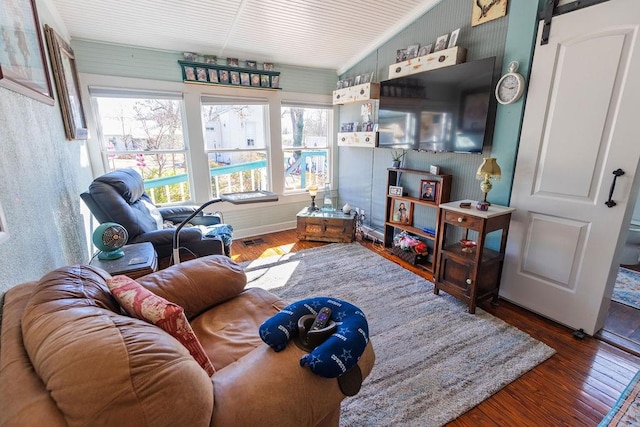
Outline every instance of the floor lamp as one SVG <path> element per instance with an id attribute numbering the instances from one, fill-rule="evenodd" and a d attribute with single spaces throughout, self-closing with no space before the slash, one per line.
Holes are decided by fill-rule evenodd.
<path id="1" fill-rule="evenodd" d="M 254 191 L 221 194 L 219 198 L 213 199 L 203 204 L 198 208 L 188 217 L 179 224 L 173 235 L 172 247 L 173 253 L 173 263 L 175 265 L 180 263 L 179 249 L 179 235 L 182 228 L 207 207 L 215 203 L 226 201 L 235 204 L 248 204 L 265 202 L 278 201 L 278 197 L 276 193 L 262 190 L 256 190 Z"/>

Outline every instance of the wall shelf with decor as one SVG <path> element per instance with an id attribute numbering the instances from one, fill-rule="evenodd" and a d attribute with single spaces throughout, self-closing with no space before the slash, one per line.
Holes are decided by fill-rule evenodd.
<path id="1" fill-rule="evenodd" d="M 426 55 L 406 60 L 402 62 L 396 63 L 389 66 L 389 79 L 410 75 L 439 68 L 450 66 L 465 62 L 467 50 L 458 46 L 443 50 Z"/>
<path id="2" fill-rule="evenodd" d="M 377 147 L 377 132 L 373 131 L 373 124 L 372 119 L 377 117 L 377 101 L 380 96 L 380 83 L 366 83 L 334 90 L 333 93 L 333 105 L 337 105 L 341 106 L 340 114 L 341 122 L 340 132 L 337 135 L 337 146 L 351 147 L 372 148 Z M 357 122 L 350 122 L 346 123 L 342 120 L 347 117 L 359 117 Z M 357 112 L 355 108 L 361 108 Z"/>
<path id="3" fill-rule="evenodd" d="M 426 243 L 429 248 L 429 256 L 414 257 L 409 262 L 433 274 L 437 256 L 436 245 L 439 235 L 439 204 L 449 202 L 452 178 L 451 174 L 432 174 L 427 171 L 403 168 L 389 168 L 388 173 L 384 233 L 384 245 L 393 254 L 407 260 L 406 256 L 394 244 L 394 237 L 400 232 L 404 232 Z M 414 212 L 416 206 L 422 206 L 435 210 L 435 222 L 431 224 L 426 224 L 427 219 L 416 216 Z M 405 190 L 405 186 L 400 185 L 405 182 L 407 188 L 418 188 L 411 194 Z"/>
<path id="4" fill-rule="evenodd" d="M 280 81 L 279 83 L 280 71 L 261 70 L 254 68 L 237 67 L 233 66 L 198 62 L 185 61 L 179 60 L 183 81 L 187 83 L 207 84 L 240 87 L 250 87 L 254 89 L 259 89 L 280 90 Z"/>

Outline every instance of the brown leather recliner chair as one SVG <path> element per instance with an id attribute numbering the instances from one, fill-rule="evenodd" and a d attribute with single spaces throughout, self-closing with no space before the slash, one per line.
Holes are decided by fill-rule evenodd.
<path id="1" fill-rule="evenodd" d="M 124 314 L 106 285 L 107 273 L 92 266 L 75 266 L 60 268 L 46 275 L 38 282 L 25 283 L 11 288 L 5 295 L 0 346 L 0 426 L 44 425 L 51 426 L 81 425 L 154 426 L 297 426 L 338 425 L 341 402 L 344 398 L 336 379 L 323 378 L 300 366 L 299 361 L 304 352 L 292 344 L 277 354 L 259 339 L 258 326 L 287 304 L 276 296 L 262 289 L 244 289 L 246 278 L 241 268 L 226 256 L 210 256 L 189 261 L 137 279 L 142 286 L 182 307 L 195 333 L 217 371 L 210 377 L 179 342 L 160 328 Z M 370 342 L 358 363 L 364 378 L 371 372 L 375 356 Z"/>

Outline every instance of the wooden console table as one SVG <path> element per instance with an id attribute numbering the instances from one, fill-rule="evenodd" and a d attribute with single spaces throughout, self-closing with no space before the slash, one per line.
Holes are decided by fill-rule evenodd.
<path id="1" fill-rule="evenodd" d="M 440 234 L 437 244 L 438 248 L 434 284 L 434 293 L 438 294 L 440 289 L 467 303 L 469 313 L 474 313 L 478 302 L 490 298 L 497 304 L 502 269 L 511 215 L 515 208 L 491 205 L 488 211 L 476 210 L 476 202 L 467 200 L 440 204 L 439 224 Z M 500 249 L 496 251 L 485 247 L 487 234 L 500 231 Z M 470 250 L 463 250 L 460 239 L 475 239 L 477 246 Z M 471 208 L 467 209 L 459 207 L 461 202 L 471 202 Z M 463 231 L 456 234 L 452 229 L 457 227 Z M 459 239 L 447 238 L 448 233 Z"/>
<path id="2" fill-rule="evenodd" d="M 297 215 L 297 239 L 302 240 L 321 241 L 325 242 L 348 243 L 354 241 L 355 237 L 355 227 L 356 223 L 355 216 L 355 211 L 349 214 L 345 214 L 341 211 L 323 211 L 325 210 L 308 211 L 308 208 L 303 208 Z"/>

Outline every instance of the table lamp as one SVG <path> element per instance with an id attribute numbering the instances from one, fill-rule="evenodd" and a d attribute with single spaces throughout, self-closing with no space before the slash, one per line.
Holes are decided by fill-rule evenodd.
<path id="1" fill-rule="evenodd" d="M 308 211 L 311 212 L 318 210 L 318 208 L 315 203 L 315 197 L 316 197 L 318 193 L 318 189 L 317 185 L 311 185 L 307 187 L 307 189 L 311 198 L 311 205 L 308 207 Z"/>
<path id="2" fill-rule="evenodd" d="M 496 180 L 501 178 L 501 170 L 495 159 L 490 157 L 488 158 L 483 158 L 483 162 L 478 169 L 476 175 L 476 179 L 482 180 L 480 187 L 484 195 L 483 201 L 478 203 L 478 209 L 483 210 L 486 210 L 490 204 L 487 200 L 487 194 L 492 188 L 491 180 Z M 487 208 L 482 209 L 481 206 Z"/>

